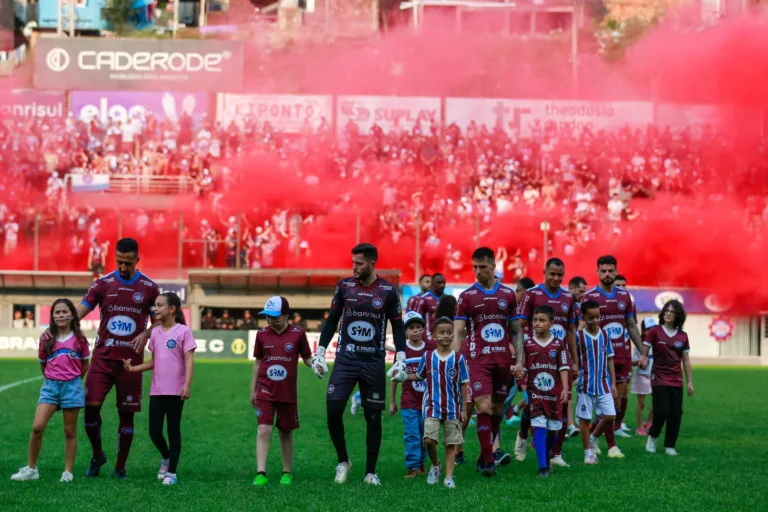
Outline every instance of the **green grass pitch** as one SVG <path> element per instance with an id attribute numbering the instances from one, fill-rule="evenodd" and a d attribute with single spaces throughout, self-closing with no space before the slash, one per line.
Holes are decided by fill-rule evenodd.
<path id="1" fill-rule="evenodd" d="M 550 480 L 537 480 L 535 454 L 530 450 L 526 461 L 500 468 L 496 478 L 486 479 L 476 474 L 472 464 L 457 467 L 455 490 L 427 486 L 425 477 L 405 481 L 401 418 L 384 416 L 384 440 L 377 470 L 384 486 L 373 489 L 363 484 L 365 453 L 363 417 L 345 414 L 349 452 L 354 465 L 349 481 L 343 487 L 333 484 L 335 456 L 325 425 L 325 388 L 328 380 L 317 381 L 306 368 L 300 368 L 299 406 L 302 428 L 296 432 L 293 487 L 277 486 L 281 467 L 278 440 L 274 434 L 269 462 L 270 487 L 254 489 L 256 416 L 248 401 L 252 366 L 241 362 L 198 362 L 190 401 L 185 406 L 182 428 L 183 444 L 178 487 L 166 488 L 156 480 L 159 457 L 147 434 L 148 412 L 137 414 L 136 435 L 128 465 L 128 481 L 116 481 L 111 475 L 116 453 L 117 416 L 111 394 L 103 410 L 103 438 L 109 461 L 100 478 L 91 480 L 83 477 L 90 455 L 90 447 L 79 419 L 79 447 L 73 484 L 58 483 L 63 466 L 62 416 L 57 414 L 48 426 L 39 463 L 41 478 L 35 482 L 11 482 L 9 476 L 26 463 L 27 441 L 41 382 L 37 380 L 0 392 L 0 510 L 110 511 L 125 510 L 243 511 L 248 510 L 377 510 L 612 510 L 675 511 L 736 510 L 768 510 L 768 370 L 735 368 L 694 368 L 696 396 L 685 400 L 682 431 L 678 444 L 679 458 L 644 453 L 644 438 L 618 439 L 626 458 L 617 462 L 604 456 L 597 467 L 585 467 L 579 439 L 568 440 L 563 453 L 571 468 L 556 468 Z M 39 367 L 34 360 L 0 360 L 0 386 L 38 375 Z M 475 430 L 470 426 L 466 454 L 473 460 L 478 452 Z M 503 447 L 512 450 L 514 431 L 503 425 Z M 626 423 L 634 429 L 634 395 Z"/>

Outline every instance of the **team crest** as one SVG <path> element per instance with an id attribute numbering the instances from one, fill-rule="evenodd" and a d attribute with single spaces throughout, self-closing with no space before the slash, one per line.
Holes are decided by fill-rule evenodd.
<path id="1" fill-rule="evenodd" d="M 456 375 L 456 370 L 454 369 L 452 369 L 448 371 L 448 375 L 450 378 L 454 378 Z"/>
<path id="2" fill-rule="evenodd" d="M 507 304 L 506 300 L 502 299 L 500 299 L 498 304 L 501 309 L 505 309 L 507 308 Z"/>
<path id="3" fill-rule="evenodd" d="M 256 415 L 257 417 L 261 417 L 262 413 L 261 409 L 259 408 L 257 408 L 256 411 Z"/>
<path id="4" fill-rule="evenodd" d="M 480 391 L 482 386 L 480 382 L 475 382 L 473 386 L 473 389 L 476 391 Z"/>
<path id="5" fill-rule="evenodd" d="M 293 346 L 291 343 L 287 343 L 284 348 L 286 352 L 291 352 L 293 350 Z"/>
<path id="6" fill-rule="evenodd" d="M 138 303 L 142 303 L 144 299 L 143 295 L 141 293 L 137 292 L 133 295 L 133 298 L 134 302 Z"/>
<path id="7" fill-rule="evenodd" d="M 625 303 L 620 301 L 619 303 L 618 301 L 618 306 L 620 310 L 624 311 L 626 307 Z"/>
<path id="8" fill-rule="evenodd" d="M 331 383 L 328 387 L 327 393 L 330 394 L 332 394 L 335 390 L 335 386 L 332 384 Z"/>
<path id="9" fill-rule="evenodd" d="M 175 349 L 177 345 L 177 343 L 175 339 L 168 339 L 166 343 L 167 348 L 171 349 Z"/>
<path id="10" fill-rule="evenodd" d="M 372 304 L 375 309 L 379 309 L 382 308 L 383 304 L 383 301 L 379 298 L 374 298 L 372 302 Z"/>
<path id="11" fill-rule="evenodd" d="M 77 351 L 73 350 L 70 350 L 69 355 L 72 358 L 78 358 L 78 354 Z"/>
<path id="12" fill-rule="evenodd" d="M 380 397 L 379 393 L 373 393 L 372 395 L 372 399 L 374 400 L 378 400 Z"/>
<path id="13" fill-rule="evenodd" d="M 552 350 L 549 352 L 549 356 L 553 359 L 556 359 L 557 357 L 557 352 L 556 350 Z"/>
<path id="14" fill-rule="evenodd" d="M 676 341 L 674 344 L 674 348 L 677 349 L 678 349 L 682 348 L 683 344 L 679 341 Z"/>
<path id="15" fill-rule="evenodd" d="M 568 304 L 566 303 L 562 303 L 561 306 L 561 308 L 564 313 L 568 311 Z"/>

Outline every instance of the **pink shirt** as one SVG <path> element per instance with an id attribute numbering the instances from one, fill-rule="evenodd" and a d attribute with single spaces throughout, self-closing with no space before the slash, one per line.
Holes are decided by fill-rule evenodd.
<path id="1" fill-rule="evenodd" d="M 183 324 L 177 324 L 164 333 L 162 326 L 158 326 L 152 330 L 148 349 L 153 353 L 154 367 L 150 395 L 172 395 L 179 396 L 186 380 L 186 374 L 185 353 L 197 349 L 193 334 L 189 327 Z"/>
<path id="2" fill-rule="evenodd" d="M 39 361 L 46 364 L 43 376 L 47 379 L 61 381 L 67 381 L 81 377 L 82 369 L 82 361 L 90 359 L 90 353 L 87 340 L 83 339 L 78 339 L 73 332 L 66 337 L 58 339 L 53 347 L 50 355 L 45 354 L 43 347 L 42 337 L 39 346 Z"/>

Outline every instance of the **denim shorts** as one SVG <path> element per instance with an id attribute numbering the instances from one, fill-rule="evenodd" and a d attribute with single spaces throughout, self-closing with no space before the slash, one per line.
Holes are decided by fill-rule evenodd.
<path id="1" fill-rule="evenodd" d="M 46 404 L 57 405 L 62 409 L 83 408 L 85 405 L 85 394 L 81 378 L 77 377 L 68 381 L 64 381 L 45 379 L 40 394 L 38 404 Z"/>

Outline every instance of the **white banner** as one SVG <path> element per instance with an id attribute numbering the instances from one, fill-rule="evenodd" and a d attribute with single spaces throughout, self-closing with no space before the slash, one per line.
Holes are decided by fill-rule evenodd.
<path id="1" fill-rule="evenodd" d="M 257 120 L 260 128 L 264 122 L 269 122 L 273 128 L 286 132 L 298 133 L 308 119 L 313 129 L 317 128 L 324 117 L 328 124 L 332 123 L 332 96 L 310 95 L 303 96 L 295 95 L 255 95 L 219 94 L 217 101 L 217 119 L 225 128 L 233 121 L 241 127 L 247 118 Z"/>
<path id="2" fill-rule="evenodd" d="M 653 123 L 654 119 L 653 103 L 639 102 L 599 102 L 587 101 L 553 100 L 446 98 L 446 124 L 455 123 L 464 131 L 472 120 L 479 126 L 484 124 L 490 129 L 500 125 L 505 131 L 516 130 L 523 136 L 529 136 L 536 121 L 544 126 L 548 123 L 553 122 L 562 127 L 580 128 L 588 127 L 594 130 L 619 128 L 625 125 L 641 126 Z"/>
<path id="3" fill-rule="evenodd" d="M 110 179 L 109 175 L 99 174 L 71 174 L 71 191 L 76 192 L 94 191 L 109 190 Z"/>
<path id="4" fill-rule="evenodd" d="M 418 128 L 424 133 L 429 133 L 433 120 L 436 124 L 440 122 L 440 97 L 405 97 L 383 96 L 338 96 L 337 101 L 337 130 L 340 135 L 344 133 L 347 125 L 351 121 L 357 125 L 361 133 L 368 133 L 375 124 L 382 128 L 384 133 L 388 133 L 394 128 L 410 131 L 418 124 Z"/>

